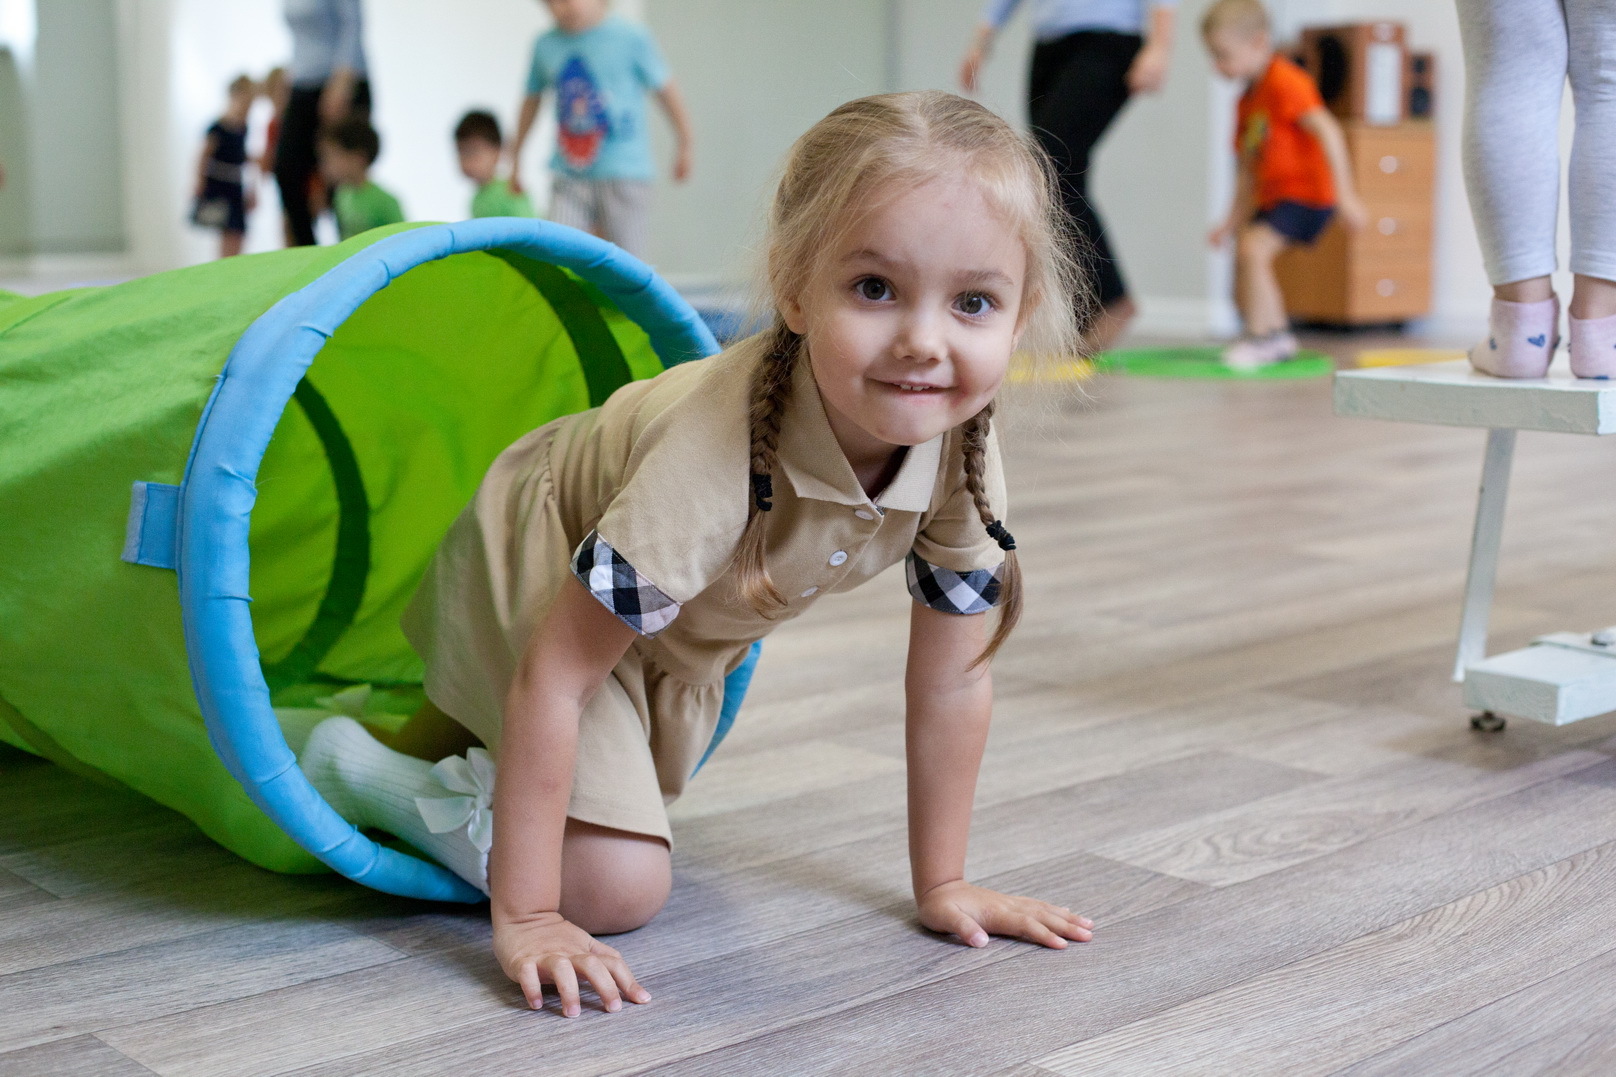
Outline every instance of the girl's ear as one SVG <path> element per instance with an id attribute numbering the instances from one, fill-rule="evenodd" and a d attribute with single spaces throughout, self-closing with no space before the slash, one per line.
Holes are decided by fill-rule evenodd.
<path id="1" fill-rule="evenodd" d="M 805 314 L 800 303 L 789 299 L 778 304 L 778 308 L 788 329 L 799 336 L 805 336 L 807 327 Z"/>
<path id="2" fill-rule="evenodd" d="M 1040 297 L 1024 295 L 1017 317 L 1012 339 L 1012 351 L 1019 349 L 1020 342 L 1040 303 Z"/>
<path id="3" fill-rule="evenodd" d="M 805 312 L 798 298 L 777 296 L 775 306 L 788 329 L 799 336 L 805 336 L 807 327 Z"/>

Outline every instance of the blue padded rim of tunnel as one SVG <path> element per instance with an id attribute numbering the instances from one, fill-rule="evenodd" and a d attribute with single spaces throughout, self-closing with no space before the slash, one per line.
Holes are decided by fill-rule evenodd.
<path id="1" fill-rule="evenodd" d="M 249 609 L 249 536 L 257 473 L 271 436 L 297 385 L 330 335 L 370 297 L 416 266 L 456 254 L 502 248 L 570 270 L 598 288 L 645 331 L 665 367 L 717 352 L 713 335 L 692 308 L 647 265 L 613 245 L 563 225 L 522 218 L 487 218 L 404 230 L 364 248 L 279 302 L 252 324 L 233 347 L 198 424 L 179 493 L 177 568 L 185 638 L 192 680 L 213 747 L 254 803 L 304 848 L 342 875 L 380 891 L 416 898 L 470 902 L 484 901 L 482 893 L 440 866 L 377 844 L 337 814 L 305 778 L 278 725 L 262 672 Z"/>

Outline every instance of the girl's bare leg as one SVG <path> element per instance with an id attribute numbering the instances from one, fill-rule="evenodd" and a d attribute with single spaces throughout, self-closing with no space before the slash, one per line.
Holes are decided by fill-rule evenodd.
<path id="1" fill-rule="evenodd" d="M 222 231 L 220 235 L 220 257 L 224 258 L 239 255 L 243 252 L 245 237 L 244 233 L 231 231 Z"/>
<path id="2" fill-rule="evenodd" d="M 663 907 L 671 889 L 671 859 L 668 845 L 660 838 L 600 826 L 568 817 L 566 824 L 562 854 L 561 915 L 592 935 L 613 934 L 634 930 L 648 923 Z"/>
<path id="3" fill-rule="evenodd" d="M 1240 309 L 1248 336 L 1259 337 L 1284 331 L 1288 326 L 1283 296 L 1274 271 L 1274 261 L 1287 244 L 1286 239 L 1268 224 L 1258 221 L 1243 227 L 1238 235 L 1237 252 Z"/>
<path id="4" fill-rule="evenodd" d="M 1498 284 L 1493 287 L 1495 298 L 1508 302 L 1523 303 L 1541 302 L 1554 297 L 1551 276 L 1545 275 L 1536 277 Z"/>
<path id="5" fill-rule="evenodd" d="M 1574 288 L 1569 307 L 1569 313 L 1573 318 L 1593 320 L 1616 315 L 1616 282 L 1577 273 L 1574 277 Z"/>
<path id="6" fill-rule="evenodd" d="M 463 726 L 428 701 L 396 732 L 392 733 L 367 725 L 367 729 L 380 742 L 398 752 L 434 763 L 449 756 L 464 755 L 471 747 L 483 747 L 482 741 Z"/>

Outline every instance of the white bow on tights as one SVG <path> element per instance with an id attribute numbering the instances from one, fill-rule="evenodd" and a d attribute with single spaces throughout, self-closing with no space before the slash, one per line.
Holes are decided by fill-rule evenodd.
<path id="1" fill-rule="evenodd" d="M 414 802 L 431 833 L 447 833 L 465 826 L 468 839 L 479 851 L 486 854 L 492 846 L 492 801 L 495 777 L 495 764 L 483 748 L 470 748 L 465 757 L 451 756 L 441 760 L 431 768 L 431 775 L 447 789 L 463 795 L 440 798 L 417 797 Z"/>

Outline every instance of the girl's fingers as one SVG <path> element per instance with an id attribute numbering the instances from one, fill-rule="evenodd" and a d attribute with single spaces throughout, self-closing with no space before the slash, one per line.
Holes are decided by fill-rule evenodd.
<path id="1" fill-rule="evenodd" d="M 978 922 L 965 912 L 955 909 L 954 914 L 954 921 L 949 929 L 970 947 L 981 947 L 986 945 L 988 941 L 988 934 Z"/>
<path id="2" fill-rule="evenodd" d="M 536 963 L 532 961 L 524 961 L 518 968 L 517 981 L 529 1007 L 536 1010 L 543 1008 L 543 998 L 541 982 Z"/>
<path id="3" fill-rule="evenodd" d="M 1054 949 L 1063 949 L 1068 945 L 1066 940 L 1035 917 L 1030 916 L 1025 918 L 1017 934 L 1024 939 Z"/>
<path id="4" fill-rule="evenodd" d="M 1094 925 L 1093 920 L 1078 914 L 1074 914 L 1070 908 L 1049 906 L 1064 919 L 1086 929 L 1091 929 Z"/>
<path id="5" fill-rule="evenodd" d="M 650 993 L 635 980 L 626 963 L 621 957 L 605 961 L 622 992 L 623 996 L 639 1005 L 650 1001 Z"/>
<path id="6" fill-rule="evenodd" d="M 576 1017 L 580 1011 L 578 979 L 571 960 L 560 956 L 549 956 L 543 961 L 559 994 L 563 1017 Z"/>
<path id="7" fill-rule="evenodd" d="M 601 957 L 591 954 L 573 959 L 577 969 L 588 981 L 595 990 L 607 1012 L 618 1012 L 621 1008 L 622 1002 L 616 981 Z"/>
<path id="8" fill-rule="evenodd" d="M 1045 920 L 1046 925 L 1064 937 L 1076 941 L 1090 941 L 1092 934 L 1091 926 L 1086 926 L 1077 918 L 1058 916 Z"/>

